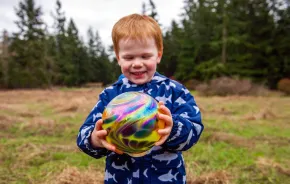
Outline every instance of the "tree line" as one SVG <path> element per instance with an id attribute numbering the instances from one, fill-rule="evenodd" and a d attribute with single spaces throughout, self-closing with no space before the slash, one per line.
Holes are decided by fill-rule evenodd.
<path id="1" fill-rule="evenodd" d="M 185 0 L 180 15 L 180 20 L 172 20 L 170 28 L 165 29 L 161 23 L 160 27 L 165 30 L 163 34 L 164 50 L 163 57 L 158 69 L 160 73 L 183 82 L 192 79 L 207 81 L 222 76 L 226 76 L 250 79 L 255 82 L 262 83 L 271 88 L 276 88 L 277 83 L 280 79 L 290 77 L 290 19 L 290 0 Z M 56 8 L 52 13 L 54 20 L 53 31 L 48 30 L 48 25 L 42 20 L 43 13 L 41 7 L 35 4 L 35 0 L 21 0 L 15 10 L 18 19 L 16 23 L 19 30 L 7 39 L 1 39 L 8 45 L 9 51 L 2 53 L 0 69 L 0 87 L 5 88 L 23 88 L 50 87 L 55 85 L 68 86 L 79 86 L 91 82 L 100 82 L 106 85 L 116 80 L 120 74 L 116 59 L 111 57 L 113 53 L 113 46 L 107 50 L 103 44 L 97 30 L 89 28 L 87 32 L 88 42 L 84 42 L 73 19 L 66 17 L 60 0 L 56 0 Z M 140 13 L 149 15 L 159 22 L 159 16 L 154 1 L 143 3 Z"/>

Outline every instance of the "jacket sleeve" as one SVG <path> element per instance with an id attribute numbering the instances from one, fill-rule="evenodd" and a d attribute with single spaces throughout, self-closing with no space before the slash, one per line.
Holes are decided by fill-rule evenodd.
<path id="1" fill-rule="evenodd" d="M 90 139 L 91 134 L 94 130 L 95 124 L 99 119 L 101 119 L 104 109 L 108 103 L 108 99 L 106 94 L 104 90 L 99 96 L 99 100 L 90 113 L 83 124 L 80 128 L 77 138 L 77 144 L 80 149 L 80 150 L 93 157 L 97 159 L 107 155 L 110 151 L 104 148 L 93 148 L 91 144 Z"/>
<path id="2" fill-rule="evenodd" d="M 201 119 L 201 115 L 200 111 L 195 102 L 194 98 L 187 89 L 183 88 L 183 89 L 172 102 L 173 107 L 171 111 L 172 114 L 173 124 L 172 130 L 169 137 L 165 143 L 162 147 L 163 147 L 169 150 L 180 151 L 185 151 L 192 147 L 198 140 L 204 128 Z"/>

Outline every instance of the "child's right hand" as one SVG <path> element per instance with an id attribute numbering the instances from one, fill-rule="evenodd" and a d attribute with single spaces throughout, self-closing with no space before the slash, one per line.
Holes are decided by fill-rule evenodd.
<path id="1" fill-rule="evenodd" d="M 102 129 L 103 120 L 101 119 L 100 119 L 96 122 L 95 127 L 91 135 L 91 142 L 92 146 L 96 148 L 97 147 L 105 148 L 114 152 L 115 152 L 119 154 L 123 154 L 123 152 L 119 150 L 113 145 L 107 142 L 105 137 L 107 136 L 107 131 Z"/>

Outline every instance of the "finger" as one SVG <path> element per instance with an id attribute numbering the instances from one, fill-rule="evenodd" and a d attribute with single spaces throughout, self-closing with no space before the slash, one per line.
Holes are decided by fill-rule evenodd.
<path id="1" fill-rule="evenodd" d="M 171 116 L 171 112 L 170 111 L 165 105 L 161 105 L 159 108 L 159 112 L 160 111 L 164 114 L 169 115 L 167 116 Z"/>
<path id="2" fill-rule="evenodd" d="M 169 135 L 171 131 L 171 129 L 170 128 L 166 128 L 164 129 L 160 129 L 158 130 L 158 134 L 162 136 L 167 135 Z"/>
<path id="3" fill-rule="evenodd" d="M 123 154 L 124 152 L 116 148 L 115 147 L 115 152 L 118 154 Z"/>
<path id="4" fill-rule="evenodd" d="M 107 131 L 105 130 L 100 130 L 96 131 L 96 134 L 95 135 L 100 138 L 106 136 L 107 135 Z"/>
<path id="5" fill-rule="evenodd" d="M 95 129 L 98 130 L 102 130 L 102 127 L 103 121 L 104 120 L 100 119 L 96 122 L 95 127 Z"/>
<path id="6" fill-rule="evenodd" d="M 155 144 L 155 146 L 159 146 L 163 144 L 166 140 L 168 136 L 162 136 L 159 141 L 158 140 Z"/>
<path id="7" fill-rule="evenodd" d="M 101 142 L 101 143 L 103 146 L 104 147 L 107 149 L 115 152 L 116 149 L 115 146 L 114 146 L 110 144 L 106 141 L 102 139 Z"/>
<path id="8" fill-rule="evenodd" d="M 165 104 L 164 103 L 163 101 L 159 101 L 159 103 L 158 103 L 160 106 Z"/>
<path id="9" fill-rule="evenodd" d="M 159 120 L 163 120 L 167 126 L 171 126 L 173 124 L 172 121 L 172 117 L 170 117 L 170 116 L 159 113 L 158 112 L 157 117 Z"/>

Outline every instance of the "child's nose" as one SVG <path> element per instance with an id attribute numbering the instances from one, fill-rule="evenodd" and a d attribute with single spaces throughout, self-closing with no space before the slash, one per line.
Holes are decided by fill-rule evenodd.
<path id="1" fill-rule="evenodd" d="M 143 66 L 143 63 L 137 59 L 133 62 L 132 67 L 137 68 L 139 68 Z"/>

